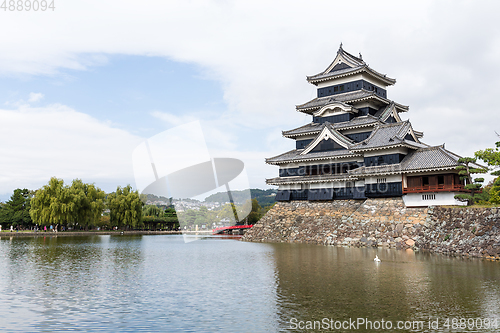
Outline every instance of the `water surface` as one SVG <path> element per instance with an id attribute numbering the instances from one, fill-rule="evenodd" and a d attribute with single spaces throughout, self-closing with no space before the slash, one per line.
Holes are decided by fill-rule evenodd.
<path id="1" fill-rule="evenodd" d="M 424 332 L 429 331 L 460 332 L 465 330 L 444 326 L 446 319 L 498 318 L 500 314 L 500 263 L 475 259 L 470 260 L 398 250 L 345 248 L 300 244 L 271 244 L 249 243 L 212 237 L 184 244 L 182 236 L 117 236 L 0 238 L 0 331 L 40 331 L 199 332 L 265 332 L 286 331 L 326 319 L 339 322 L 361 318 L 374 321 L 422 321 L 426 325 L 413 331 Z M 429 318 L 439 321 L 439 329 L 428 329 Z M 475 323 L 464 331 L 498 331 L 493 329 L 477 330 Z M 376 254 L 383 260 L 377 264 L 373 260 Z M 353 331 L 370 331 L 362 326 Z"/>

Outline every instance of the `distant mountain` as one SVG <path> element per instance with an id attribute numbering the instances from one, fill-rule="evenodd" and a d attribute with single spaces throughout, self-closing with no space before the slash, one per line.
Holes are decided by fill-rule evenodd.
<path id="1" fill-rule="evenodd" d="M 252 199 L 256 199 L 262 207 L 267 206 L 275 202 L 275 198 L 277 191 L 274 189 L 269 189 L 265 190 L 259 189 L 250 189 L 251 197 Z M 205 202 L 217 202 L 222 203 L 227 202 L 227 192 L 219 192 L 209 196 L 205 198 Z M 246 192 L 244 191 L 231 191 L 233 199 L 236 203 L 241 203 L 245 200 L 245 196 Z"/>
<path id="2" fill-rule="evenodd" d="M 261 190 L 263 189 L 250 189 L 251 197 L 256 199 L 262 207 L 270 205 L 274 203 L 277 190 L 273 189 Z M 227 192 L 219 192 L 209 196 L 205 198 L 204 202 L 213 202 L 224 203 L 228 201 Z M 162 196 L 158 196 L 151 194 L 147 194 L 147 201 L 155 203 L 162 202 L 168 204 L 170 199 Z M 236 203 L 242 203 L 246 198 L 246 191 L 231 191 L 233 199 Z M 183 199 L 181 200 L 196 203 L 202 203 L 194 199 Z M 174 201 L 178 201 L 180 199 L 174 199 Z"/>

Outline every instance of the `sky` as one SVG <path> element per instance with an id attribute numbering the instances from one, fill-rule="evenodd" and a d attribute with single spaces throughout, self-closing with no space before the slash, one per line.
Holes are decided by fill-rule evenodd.
<path id="1" fill-rule="evenodd" d="M 54 0 L 55 10 L 23 11 L 0 9 L 0 178 L 0 200 L 7 199 L 15 188 L 39 189 L 53 176 L 69 182 L 76 178 L 95 184 L 107 192 L 128 184 L 135 186 L 131 153 L 141 142 L 171 128 L 197 120 L 201 123 L 211 157 L 232 157 L 244 160 L 251 188 L 268 188 L 264 179 L 277 176 L 277 167 L 265 164 L 265 159 L 295 148 L 293 140 L 282 137 L 281 132 L 309 123 L 311 117 L 295 111 L 295 105 L 302 104 L 315 97 L 316 87 L 306 82 L 305 78 L 323 71 L 333 61 L 341 41 L 345 50 L 355 55 L 360 53 L 371 68 L 398 80 L 387 92 L 390 99 L 411 108 L 402 119 L 410 119 L 415 130 L 424 132 L 423 142 L 433 145 L 446 144 L 446 148 L 462 156 L 471 156 L 477 150 L 494 146 L 500 127 L 500 113 L 497 108 L 500 85 L 500 27 L 497 23 L 500 1 L 334 1 L 184 0 L 174 1 Z"/>

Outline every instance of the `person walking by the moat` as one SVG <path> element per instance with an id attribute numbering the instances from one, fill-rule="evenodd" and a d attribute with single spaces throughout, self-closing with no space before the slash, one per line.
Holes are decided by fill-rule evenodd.
<path id="1" fill-rule="evenodd" d="M 13 226 L 11 224 L 10 228 L 10 232 L 13 232 Z"/>
<path id="2" fill-rule="evenodd" d="M 45 225 L 44 227 L 44 232 L 48 231 L 47 230 L 47 227 Z"/>

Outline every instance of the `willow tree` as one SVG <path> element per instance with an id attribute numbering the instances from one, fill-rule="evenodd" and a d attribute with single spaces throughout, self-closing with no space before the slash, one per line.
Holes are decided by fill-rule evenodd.
<path id="1" fill-rule="evenodd" d="M 142 213 L 143 217 L 163 217 L 163 211 L 162 209 L 155 205 L 147 205 L 142 208 Z"/>
<path id="2" fill-rule="evenodd" d="M 104 206 L 105 192 L 100 189 L 93 184 L 84 183 L 79 179 L 75 179 L 70 187 L 68 188 L 70 199 L 73 205 L 71 218 L 80 226 L 86 229 L 95 225 L 99 222 L 100 218 L 105 207 Z"/>
<path id="3" fill-rule="evenodd" d="M 138 228 L 142 226 L 142 211 L 143 203 L 140 198 L 138 191 L 133 191 L 131 186 L 127 185 L 126 187 L 122 187 L 118 186 L 116 192 L 110 193 L 107 197 L 107 205 L 110 211 L 110 224 L 119 228 Z"/>
<path id="4" fill-rule="evenodd" d="M 104 201 L 105 193 L 93 184 L 87 184 L 78 179 L 73 180 L 71 186 L 64 185 L 64 180 L 53 177 L 48 184 L 36 191 L 34 196 L 31 201 L 31 205 L 30 214 L 34 222 L 40 225 L 78 225 L 85 228 L 92 226 L 97 223 L 104 209 Z"/>
<path id="5" fill-rule="evenodd" d="M 30 215 L 34 223 L 41 225 L 60 224 L 65 224 L 70 218 L 73 207 L 73 203 L 71 203 L 65 189 L 63 180 L 52 177 L 49 181 L 48 185 L 45 185 L 40 189 L 36 191 L 34 196 L 31 201 Z"/>

